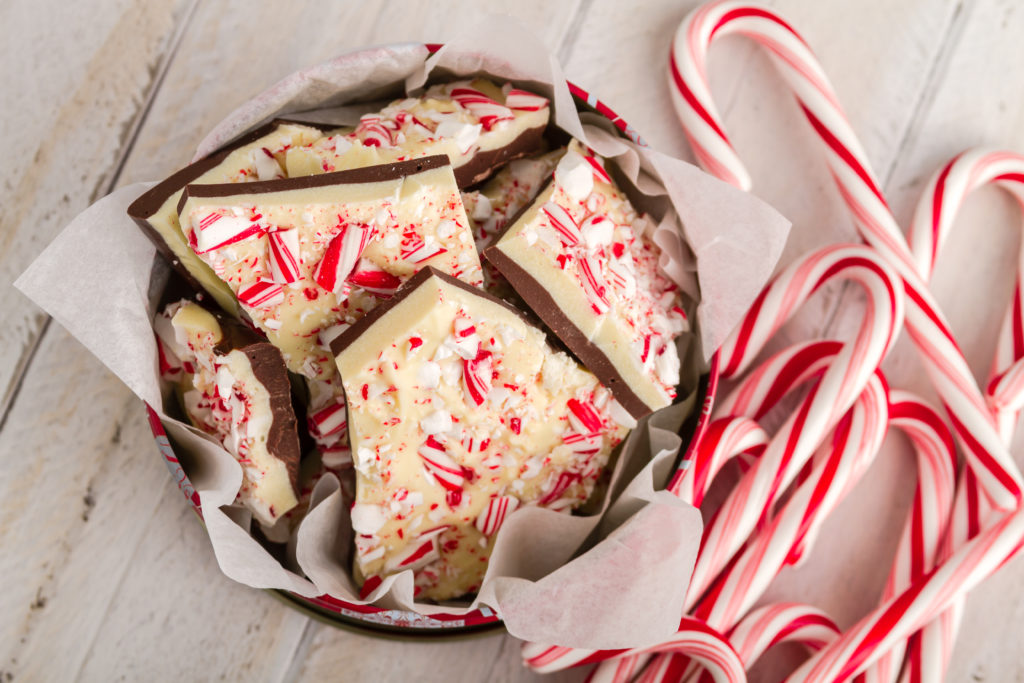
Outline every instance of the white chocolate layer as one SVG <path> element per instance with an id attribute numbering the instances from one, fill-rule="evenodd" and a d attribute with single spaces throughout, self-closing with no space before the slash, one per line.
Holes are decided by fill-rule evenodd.
<path id="1" fill-rule="evenodd" d="M 320 334 L 337 325 L 355 322 L 419 269 L 429 265 L 477 286 L 483 283 L 479 259 L 450 166 L 440 166 L 392 180 L 357 183 L 345 183 L 248 195 L 242 186 L 236 196 L 189 197 L 180 211 L 184 235 L 202 252 L 203 225 L 234 221 L 257 227 L 250 236 L 198 255 L 229 287 L 253 322 L 282 353 L 289 369 L 311 379 L 330 381 L 335 375 L 334 361 Z M 333 239 L 355 227 L 370 235 L 352 272 L 340 276 L 348 279 L 332 291 L 319 284 L 317 272 Z M 269 253 L 271 233 L 297 230 L 297 281 L 285 284 L 275 283 Z M 273 296 L 249 304 L 244 293 L 261 282 Z M 386 286 L 382 290 L 354 283 L 357 272 Z M 410 255 L 410 245 L 421 243 L 432 247 Z"/>
<path id="2" fill-rule="evenodd" d="M 286 150 L 291 147 L 310 144 L 322 136 L 322 132 L 315 128 L 294 124 L 281 124 L 271 133 L 233 151 L 221 162 L 192 181 L 197 184 L 239 183 L 283 177 L 283 166 Z M 183 187 L 166 199 L 157 212 L 148 218 L 148 222 L 160 235 L 179 261 L 218 303 L 224 310 L 233 315 L 237 315 L 237 304 L 232 293 L 212 271 L 189 247 L 182 233 L 178 218 L 177 207 Z"/>
<path id="3" fill-rule="evenodd" d="M 451 94 L 455 88 L 473 88 L 503 107 L 507 95 L 493 83 L 484 79 L 431 86 L 421 98 L 410 98 L 393 102 L 376 114 L 364 116 L 361 124 L 353 131 L 345 130 L 333 131 L 322 138 L 303 146 L 297 146 L 287 151 L 286 166 L 289 177 L 295 177 L 356 168 L 441 154 L 447 154 L 454 168 L 459 168 L 471 162 L 478 154 L 506 147 L 525 131 L 547 126 L 550 110 L 546 105 L 534 111 L 506 110 L 511 118 L 492 122 L 480 110 L 460 104 Z"/>
<path id="4" fill-rule="evenodd" d="M 357 477 L 356 505 L 353 509 L 357 577 L 381 576 L 413 568 L 419 597 L 441 600 L 476 591 L 484 574 L 494 537 L 505 516 L 521 503 L 568 511 L 587 500 L 613 449 L 628 431 L 611 418 L 611 397 L 591 373 L 547 345 L 544 334 L 498 302 L 437 276 L 420 274 L 419 284 L 338 353 L 337 361 L 349 400 L 350 433 Z"/>
<path id="5" fill-rule="evenodd" d="M 674 341 L 688 326 L 677 286 L 662 274 L 658 266 L 659 249 L 649 239 L 655 225 L 646 215 L 639 215 L 604 170 L 602 163 L 575 140 L 559 162 L 552 181 L 492 248 L 501 251 L 546 291 L 569 321 L 609 360 L 627 385 L 651 411 L 669 405 L 675 397 L 680 365 Z M 530 288 L 521 286 L 517 292 L 531 305 Z"/>

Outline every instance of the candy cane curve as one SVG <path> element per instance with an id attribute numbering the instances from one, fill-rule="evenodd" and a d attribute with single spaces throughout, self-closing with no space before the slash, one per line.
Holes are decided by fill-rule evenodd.
<path id="1" fill-rule="evenodd" d="M 843 345 L 832 364 L 767 446 L 764 453 L 729 496 L 718 513 L 705 529 L 704 548 L 698 557 L 690 585 L 690 594 L 697 597 L 704 592 L 769 509 L 778 493 L 790 484 L 822 440 L 856 399 L 885 355 L 902 320 L 903 301 L 895 286 L 894 275 L 871 249 L 854 246 L 835 246 L 820 250 L 793 264 L 771 282 L 721 352 L 724 366 L 740 372 L 767 339 L 803 301 L 823 283 L 840 276 L 861 283 L 868 295 L 867 315 L 855 339 Z M 743 356 L 741 363 L 734 360 L 739 354 Z"/>
<path id="2" fill-rule="evenodd" d="M 757 422 L 763 416 L 796 387 L 823 373 L 843 345 L 836 341 L 812 341 L 791 346 L 763 362 L 743 378 L 716 407 L 716 413 L 723 416 L 712 421 L 705 434 L 696 446 L 694 456 L 680 468 L 679 474 L 670 484 L 669 491 L 696 506 L 700 506 L 707 491 L 721 467 L 731 458 L 747 454 L 761 455 L 769 438 Z"/>
<path id="3" fill-rule="evenodd" d="M 931 177 L 917 205 L 908 238 L 917 267 L 926 279 L 931 278 L 939 255 L 966 200 L 974 191 L 987 184 L 994 184 L 1008 191 L 1020 202 L 1024 202 L 1024 156 L 999 150 L 975 149 L 959 154 Z M 1012 299 L 1000 330 L 986 390 L 986 396 L 1001 438 L 1008 448 L 1020 410 L 1024 405 L 1024 322 L 1021 275 L 1024 270 L 1024 250 L 1019 254 L 1018 273 Z M 927 676 L 941 677 L 949 660 L 963 607 L 961 599 L 937 620 L 925 627 L 910 652 L 912 659 L 908 672 L 915 666 L 920 668 L 919 680 L 928 680 Z M 976 477 L 971 470 L 962 471 L 944 552 L 944 557 L 976 535 L 983 525 L 991 521 L 994 511 L 989 501 L 981 494 Z"/>
<path id="4" fill-rule="evenodd" d="M 908 296 L 907 327 L 954 426 L 954 432 L 985 493 L 999 509 L 1013 509 L 1022 494 L 1021 476 L 999 436 L 982 394 L 939 308 L 922 280 L 908 246 L 886 202 L 866 156 L 838 102 L 835 92 L 806 42 L 781 16 L 761 4 L 732 0 L 719 0 L 699 7 L 684 19 L 676 34 L 670 57 L 670 81 L 673 104 L 700 163 L 710 172 L 747 190 L 750 186 L 749 177 L 725 133 L 707 84 L 705 62 L 713 39 L 730 34 L 741 34 L 765 46 L 772 61 L 797 98 L 802 111 L 826 146 L 828 166 L 864 240 L 871 245 L 902 275 Z"/>
<path id="5" fill-rule="evenodd" d="M 908 238 L 917 269 L 925 280 L 930 280 L 939 254 L 951 231 L 957 215 L 968 197 L 983 185 L 994 184 L 1008 191 L 1024 207 L 1024 156 L 1006 151 L 987 149 L 972 149 L 957 156 L 931 177 L 917 205 Z M 1024 320 L 1024 292 L 1021 287 L 1020 273 L 1024 270 L 1024 249 L 1019 257 L 1018 274 L 1011 303 L 1001 327 L 986 393 L 1001 435 L 1008 440 L 1024 402 Z"/>

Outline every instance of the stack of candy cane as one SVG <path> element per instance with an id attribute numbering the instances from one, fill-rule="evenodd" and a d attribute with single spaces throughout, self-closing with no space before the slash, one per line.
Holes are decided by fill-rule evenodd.
<path id="1" fill-rule="evenodd" d="M 707 522 L 677 635 L 662 644 L 630 650 L 584 650 L 530 642 L 522 647 L 525 663 L 541 673 L 597 662 L 588 681 L 745 681 L 745 672 L 764 651 L 784 641 L 803 643 L 810 656 L 787 680 L 835 683 L 857 677 L 870 681 L 942 681 L 953 647 L 965 594 L 1024 547 L 1022 477 L 1009 452 L 1010 437 L 1024 404 L 1024 297 L 1020 274 L 999 337 L 989 383 L 980 389 L 928 287 L 937 256 L 967 195 L 992 182 L 1012 192 L 1024 206 L 1024 157 L 1007 152 L 971 151 L 954 158 L 930 180 L 905 238 L 829 82 L 804 39 L 775 11 L 756 3 L 720 0 L 699 7 L 680 24 L 670 55 L 670 89 L 680 121 L 699 163 L 709 172 L 747 191 L 751 180 L 724 131 L 706 80 L 705 58 L 714 39 L 738 33 L 762 45 L 798 101 L 801 110 L 824 145 L 831 174 L 865 244 L 831 246 L 802 257 L 771 281 L 718 354 L 723 378 L 736 378 L 735 387 L 714 411 L 714 419 L 689 460 L 677 471 L 669 490 L 700 507 L 718 471 L 734 459 L 741 478 Z M 918 476 L 914 498 L 879 606 L 843 633 L 815 607 L 788 602 L 752 609 L 780 570 L 803 560 L 824 520 L 869 468 L 890 426 L 905 432 L 915 448 Z M 791 346 L 753 368 L 749 367 L 775 331 L 823 284 L 840 279 L 857 281 L 867 293 L 866 315 L 853 341 L 815 341 Z M 942 414 L 914 394 L 890 389 L 879 367 L 905 323 L 943 407 Z M 803 391 L 797 406 L 771 435 L 759 423 L 789 392 Z"/>

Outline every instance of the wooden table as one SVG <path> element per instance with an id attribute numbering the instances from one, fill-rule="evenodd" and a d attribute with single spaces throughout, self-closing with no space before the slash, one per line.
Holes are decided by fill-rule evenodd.
<path id="1" fill-rule="evenodd" d="M 139 401 L 59 326 L 8 285 L 76 213 L 118 185 L 162 177 L 184 163 L 201 136 L 237 104 L 289 72 L 358 46 L 407 40 L 442 41 L 472 27 L 482 2 L 397 1 L 372 3 L 140 1 L 85 3 L 38 0 L 4 3 L 0 10 L 4 156 L 0 251 L 0 480 L 0 681 L 129 680 L 533 680 L 520 663 L 516 641 L 500 634 L 454 643 L 402 643 L 355 635 L 311 620 L 262 592 L 234 584 L 220 574 L 204 535 L 159 461 Z M 1024 7 L 1014 1 L 775 0 L 818 52 L 904 226 L 923 184 L 938 165 L 965 147 L 986 144 L 1024 151 Z M 562 62 L 569 78 L 603 98 L 660 150 L 691 158 L 669 104 L 664 62 L 672 33 L 694 0 L 645 0 L 634 8 L 618 0 L 486 2 L 530 24 Z M 819 146 L 761 53 L 745 42 L 728 38 L 713 54 L 710 76 L 729 130 L 751 168 L 757 192 L 794 221 L 783 263 L 814 246 L 857 237 L 827 173 Z M 846 626 L 876 602 L 915 477 L 905 442 L 893 436 L 871 474 L 829 522 L 809 563 L 780 577 L 770 595 L 817 602 Z M 1009 199 L 987 189 L 971 200 L 938 267 L 936 289 L 977 375 L 986 373 L 996 329 L 1012 285 L 1019 217 Z M 1024 624 L 1024 562 L 1017 560 L 972 595 L 949 680 L 1021 681 L 1020 629 Z M 859 305 L 855 292 L 835 289 L 818 296 L 782 334 L 784 340 L 845 333 Z M 918 363 L 904 341 L 885 365 L 893 385 L 928 391 Z"/>

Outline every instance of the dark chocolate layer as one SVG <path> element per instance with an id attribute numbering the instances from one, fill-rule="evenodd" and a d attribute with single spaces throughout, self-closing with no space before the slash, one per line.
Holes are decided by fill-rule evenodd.
<path id="1" fill-rule="evenodd" d="M 186 186 L 177 207 L 179 213 L 189 197 L 216 197 L 258 194 L 298 190 L 347 184 L 358 184 L 389 181 L 441 167 L 450 165 L 447 155 L 434 155 L 411 160 L 315 175 L 245 183 L 191 184 Z"/>
<path id="2" fill-rule="evenodd" d="M 548 291 L 524 269 L 495 245 L 484 250 L 483 256 L 494 265 L 533 311 L 556 336 L 560 339 L 586 368 L 593 372 L 627 411 L 638 419 L 654 411 L 629 386 L 611 361 L 569 318 L 561 309 Z"/>
<path id="3" fill-rule="evenodd" d="M 171 196 L 185 188 L 188 184 L 219 164 L 235 149 L 251 143 L 272 132 L 281 124 L 299 124 L 326 131 L 337 127 L 293 121 L 286 119 L 276 119 L 231 142 L 209 156 L 181 169 L 140 196 L 127 208 L 127 214 L 140 228 L 144 235 L 153 243 L 157 250 L 172 266 L 196 291 L 202 292 L 206 290 L 197 279 L 185 268 L 157 230 L 148 221 Z"/>
<path id="4" fill-rule="evenodd" d="M 254 331 L 220 312 L 206 308 L 216 318 L 222 330 L 222 339 L 213 350 L 219 355 L 226 355 L 233 350 L 240 350 L 248 357 L 255 378 L 268 392 L 272 419 L 267 436 L 267 449 L 271 455 L 285 464 L 294 493 L 299 498 L 298 480 L 299 466 L 302 452 L 299 439 L 297 419 L 292 405 L 291 384 L 285 362 L 279 350 Z"/>
<path id="5" fill-rule="evenodd" d="M 503 147 L 477 153 L 465 164 L 454 169 L 456 181 L 460 189 L 465 189 L 488 178 L 493 172 L 510 161 L 530 155 L 542 150 L 545 145 L 544 132 L 546 127 L 537 127 L 523 131 L 507 145 Z"/>
<path id="6" fill-rule="evenodd" d="M 416 289 L 431 278 L 436 277 L 446 283 L 469 292 L 482 299 L 496 303 L 514 314 L 532 327 L 536 327 L 525 312 L 514 307 L 507 302 L 487 292 L 427 265 L 402 285 L 391 298 L 381 303 L 353 324 L 331 342 L 330 348 L 333 354 L 337 356 L 383 316 L 400 303 Z"/>

